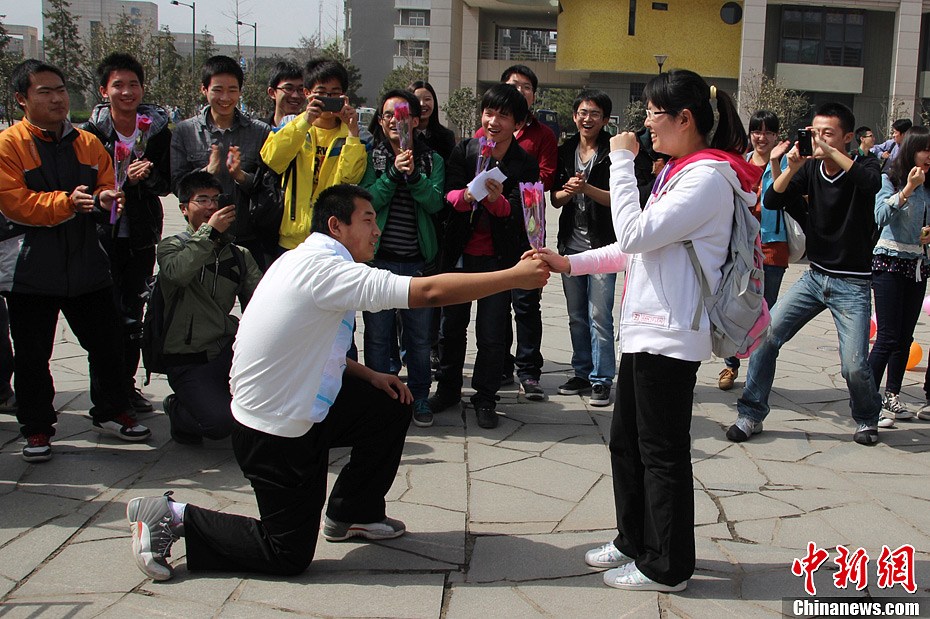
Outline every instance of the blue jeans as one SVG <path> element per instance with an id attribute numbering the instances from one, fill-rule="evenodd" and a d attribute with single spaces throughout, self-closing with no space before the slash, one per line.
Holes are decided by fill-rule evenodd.
<path id="1" fill-rule="evenodd" d="M 431 385 L 430 342 L 429 338 L 432 315 L 432 308 L 418 308 L 414 309 L 390 309 L 377 312 L 362 312 L 365 326 L 364 343 L 364 358 L 366 366 L 376 371 L 387 373 L 391 372 L 391 342 L 397 339 L 396 316 L 399 312 L 402 327 L 404 356 L 408 372 L 407 385 L 415 400 L 426 399 L 429 395 Z M 371 263 L 374 267 L 387 270 L 398 275 L 415 276 L 421 274 L 424 267 L 424 262 L 394 262 L 376 259 Z"/>
<path id="2" fill-rule="evenodd" d="M 572 357 L 571 362 L 575 376 L 588 380 L 592 383 L 611 385 L 616 371 L 616 361 L 613 312 L 615 293 L 616 273 L 575 276 L 562 275 L 562 280 L 569 318 L 569 326 L 572 345 Z M 569 255 L 577 252 L 568 249 L 564 254 Z"/>
<path id="3" fill-rule="evenodd" d="M 770 311 L 773 309 L 778 297 L 781 284 L 787 267 L 781 267 L 773 265 L 763 265 L 764 279 L 764 298 Z M 725 366 L 732 369 L 738 369 L 740 366 L 740 359 L 735 357 L 725 358 Z"/>
<path id="4" fill-rule="evenodd" d="M 877 424 L 882 403 L 867 360 L 871 303 L 869 279 L 831 276 L 809 269 L 787 292 L 773 311 L 771 333 L 751 356 L 745 387 L 737 406 L 739 414 L 758 422 L 764 420 L 770 410 L 768 399 L 774 379 L 777 356 L 782 345 L 789 340 L 806 324 L 825 309 L 830 309 L 837 330 L 842 373 L 850 393 L 850 406 L 853 419 L 858 423 Z"/>

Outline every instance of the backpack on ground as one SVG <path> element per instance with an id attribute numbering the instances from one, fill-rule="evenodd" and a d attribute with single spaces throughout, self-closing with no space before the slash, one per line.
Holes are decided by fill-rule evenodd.
<path id="1" fill-rule="evenodd" d="M 151 279 L 147 287 L 145 312 L 142 322 L 141 351 L 142 360 L 146 371 L 144 386 L 149 385 L 152 373 L 165 374 L 170 364 L 168 357 L 164 352 L 165 340 L 168 329 L 173 320 L 176 309 L 184 295 L 185 289 L 180 287 L 167 309 L 163 292 L 156 273 Z M 229 245 L 239 269 L 240 278 L 236 294 L 244 311 L 245 304 L 241 295 L 247 274 L 247 268 L 244 256 L 239 248 L 234 245 Z M 176 236 L 186 240 L 191 238 L 190 233 L 184 232 Z"/>
<path id="2" fill-rule="evenodd" d="M 716 292 L 711 292 L 693 245 L 690 239 L 684 243 L 701 286 L 702 297 L 696 309 L 692 324 L 694 330 L 699 329 L 702 310 L 706 307 L 711 326 L 712 350 L 717 357 L 724 358 L 732 357 L 747 358 L 759 345 L 768 334 L 771 321 L 767 304 L 764 298 L 764 256 L 762 251 L 759 222 L 739 200 L 735 198 L 734 215 L 727 257 L 721 269 L 722 277 Z"/>

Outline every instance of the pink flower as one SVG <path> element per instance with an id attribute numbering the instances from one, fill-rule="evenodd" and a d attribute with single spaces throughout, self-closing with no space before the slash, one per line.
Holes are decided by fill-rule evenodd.
<path id="1" fill-rule="evenodd" d="M 143 115 L 137 115 L 137 128 L 142 132 L 146 132 L 150 127 L 152 123 L 152 119 L 150 117 Z"/>
<path id="2" fill-rule="evenodd" d="M 126 144 L 121 141 L 117 141 L 114 147 L 114 160 L 120 161 L 128 159 L 130 155 L 130 148 Z"/>

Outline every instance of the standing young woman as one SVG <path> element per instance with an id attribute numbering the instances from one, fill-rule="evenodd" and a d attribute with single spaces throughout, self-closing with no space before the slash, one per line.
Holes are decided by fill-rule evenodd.
<path id="1" fill-rule="evenodd" d="M 430 147 L 442 157 L 443 161 L 447 160 L 456 143 L 454 133 L 439 122 L 439 103 L 435 91 L 429 82 L 417 80 L 411 83 L 407 89 L 417 97 L 421 105 L 420 123 L 417 131 L 423 136 Z"/>
<path id="2" fill-rule="evenodd" d="M 882 176 L 882 187 L 876 197 L 875 208 L 876 221 L 881 228 L 880 237 L 875 247 L 872 265 L 872 288 L 874 293 L 877 328 L 876 339 L 868 359 L 876 385 L 880 385 L 887 366 L 887 376 L 879 427 L 893 427 L 895 420 L 910 419 L 915 415 L 898 399 L 916 324 L 927 287 L 926 280 L 930 271 L 930 261 L 927 256 L 926 244 L 930 239 L 923 234 L 929 224 L 930 193 L 925 185 L 930 164 L 930 130 L 916 125 L 907 131 L 897 156 Z"/>
<path id="3" fill-rule="evenodd" d="M 710 323 L 705 313 L 696 331 L 690 327 L 702 290 L 683 241 L 691 240 L 711 289 L 716 289 L 727 252 L 735 208 L 751 208 L 757 200 L 752 187 L 759 182 L 760 168 L 745 161 L 741 154 L 747 139 L 731 97 L 710 87 L 696 72 L 677 70 L 654 77 L 645 88 L 648 126 L 655 150 L 671 156 L 642 211 L 632 163 L 639 147 L 635 133 L 623 133 L 611 139 L 610 198 L 617 243 L 564 258 L 542 249 L 540 253 L 554 271 L 574 275 L 627 270 L 627 279 L 620 312 L 619 343 L 621 356 L 609 449 L 611 457 L 618 534 L 615 540 L 586 553 L 585 560 L 590 566 L 614 568 L 604 573 L 605 584 L 620 589 L 677 592 L 685 588 L 695 566 L 694 503 L 690 440 L 693 393 L 700 362 L 711 357 Z"/>

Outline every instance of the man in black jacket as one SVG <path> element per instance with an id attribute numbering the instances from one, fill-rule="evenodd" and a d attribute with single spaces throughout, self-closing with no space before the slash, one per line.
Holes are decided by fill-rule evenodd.
<path id="1" fill-rule="evenodd" d="M 167 113 L 160 107 L 141 103 L 144 95 L 144 69 L 138 61 L 128 54 L 114 53 L 106 57 L 96 68 L 100 93 L 106 102 L 94 108 L 91 119 L 81 127 L 96 135 L 111 154 L 119 141 L 136 150 L 128 169 L 128 176 L 124 185 L 125 201 L 123 213 L 113 226 L 106 222 L 98 226 L 99 238 L 109 257 L 117 306 L 120 310 L 123 345 L 124 375 L 132 407 L 137 412 L 150 411 L 154 408 L 135 385 L 135 376 L 139 365 L 141 325 L 147 281 L 152 276 L 155 259 L 155 247 L 161 238 L 163 213 L 160 197 L 168 194 L 170 189 L 170 133 Z"/>
<path id="2" fill-rule="evenodd" d="M 807 251 L 810 267 L 776 304 L 772 313 L 772 331 L 751 357 L 745 387 L 737 406 L 738 418 L 725 434 L 730 441 L 741 442 L 762 431 L 762 423 L 769 411 L 768 399 L 775 376 L 775 362 L 780 348 L 804 325 L 825 309 L 829 309 L 836 324 L 843 376 L 849 389 L 851 414 L 857 426 L 853 439 L 857 443 L 870 446 L 878 442 L 878 423 L 882 402 L 868 362 L 869 325 L 871 310 L 871 270 L 876 224 L 874 213 L 876 196 L 881 186 L 880 162 L 875 158 L 857 156 L 851 160 L 846 153 L 853 136 L 854 114 L 841 103 L 827 103 L 816 110 L 812 124 L 813 156 L 800 156 L 797 143 L 788 154 L 788 166 L 765 193 L 763 204 L 768 209 L 786 209 L 797 221 L 807 221 Z"/>
<path id="3" fill-rule="evenodd" d="M 595 90 L 583 90 L 573 102 L 573 116 L 578 132 L 559 147 L 555 182 L 551 194 L 552 207 L 563 209 L 559 218 L 558 249 L 562 255 L 570 255 L 616 242 L 610 210 L 609 178 L 610 174 L 609 144 L 610 136 L 605 130 L 612 108 L 612 102 L 606 93 Z M 569 317 L 569 326 L 572 345 L 572 367 L 575 375 L 559 387 L 559 393 L 570 396 L 591 390 L 590 405 L 607 407 L 610 403 L 610 390 L 616 370 L 613 313 L 616 273 L 575 276 L 563 274 L 562 279 Z"/>
<path id="4" fill-rule="evenodd" d="M 463 140 L 453 150 L 446 167 L 446 197 L 453 207 L 442 244 L 442 267 L 444 271 L 489 272 L 511 267 L 518 261 L 527 242 L 519 186 L 521 182 L 539 181 L 539 165 L 516 142 L 513 135 L 527 118 L 528 108 L 525 98 L 510 84 L 497 84 L 484 93 L 481 104 L 484 135 L 496 144 L 490 154 L 488 169 L 498 166 L 507 177 L 503 184 L 489 178 L 486 183 L 487 196 L 478 200 L 467 186 L 476 176 L 479 140 L 475 138 Z M 510 292 L 502 292 L 479 300 L 476 321 L 477 356 L 471 383 L 477 393 L 470 399 L 476 411 L 478 425 L 483 428 L 497 427 L 499 419 L 495 411 L 508 344 Z M 470 317 L 470 303 L 443 307 L 440 331 L 440 366 L 436 373 L 437 391 L 428 401 L 433 414 L 460 402 L 466 344 L 466 331 Z"/>

